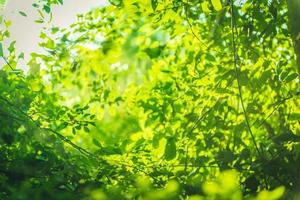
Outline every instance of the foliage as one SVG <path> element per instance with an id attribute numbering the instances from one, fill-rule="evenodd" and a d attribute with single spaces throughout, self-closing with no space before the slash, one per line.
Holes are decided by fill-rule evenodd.
<path id="1" fill-rule="evenodd" d="M 1 122 L 0 133 L 0 177 L 1 199 L 220 199 L 295 199 L 300 186 L 298 168 L 300 161 L 300 135 L 299 78 L 294 57 L 293 46 L 288 27 L 287 4 L 283 1 L 274 0 L 233 2 L 216 0 L 209 1 L 155 0 L 112 1 L 110 6 L 96 9 L 84 15 L 78 15 L 78 21 L 66 29 L 52 27 L 42 32 L 40 46 L 46 51 L 41 54 L 32 52 L 28 74 L 16 68 L 23 54 L 16 55 L 15 42 L 4 48 L 2 41 L 9 37 L 9 21 L 2 21 L 5 29 L 1 31 L 0 54 L 6 63 L 0 72 L 0 118 Z M 39 1 L 34 6 L 42 13 L 51 14 L 51 4 L 62 4 L 62 1 Z M 43 23 L 44 19 L 36 22 Z"/>

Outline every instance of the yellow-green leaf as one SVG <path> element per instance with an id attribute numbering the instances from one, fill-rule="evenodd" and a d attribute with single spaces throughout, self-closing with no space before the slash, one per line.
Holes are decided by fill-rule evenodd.
<path id="1" fill-rule="evenodd" d="M 222 5 L 220 0 L 211 0 L 211 2 L 213 6 L 216 11 L 220 11 L 222 9 Z"/>
<path id="2" fill-rule="evenodd" d="M 210 12 L 209 5 L 208 7 L 208 3 L 206 0 L 205 2 L 201 3 L 202 10 L 206 13 Z"/>

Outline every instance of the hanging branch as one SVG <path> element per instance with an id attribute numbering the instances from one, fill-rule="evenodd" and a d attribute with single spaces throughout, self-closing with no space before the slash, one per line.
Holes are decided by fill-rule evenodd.
<path id="1" fill-rule="evenodd" d="M 4 113 L 0 113 L 0 115 L 2 115 L 23 123 L 27 120 L 28 120 L 35 126 L 39 129 L 45 131 L 50 132 L 58 137 L 64 142 L 68 144 L 73 148 L 75 149 L 88 158 L 92 160 L 102 161 L 104 163 L 108 162 L 105 159 L 95 155 L 87 150 L 79 146 L 74 143 L 69 139 L 58 132 L 50 128 L 45 128 L 40 126 L 38 122 L 34 120 L 22 110 L 15 105 L 4 97 L 0 96 L 0 99 L 13 109 L 14 109 L 24 116 L 26 120 L 20 119 L 22 118 L 17 117 Z M 137 167 L 138 166 L 127 164 L 129 163 L 123 163 L 122 161 L 114 160 L 117 166 L 118 165 L 129 167 L 142 173 L 150 177 L 161 187 L 163 186 L 160 184 L 158 179 L 150 173 L 145 170 L 145 169 Z"/>
<path id="2" fill-rule="evenodd" d="M 0 96 L 1 101 L 2 100 L 11 107 L 16 110 L 21 114 L 27 119 L 31 122 L 38 128 L 45 131 L 51 132 L 57 136 L 64 142 L 68 144 L 73 147 L 73 148 L 77 150 L 84 155 L 90 157 L 95 157 L 93 154 L 79 146 L 74 143 L 69 139 L 62 135 L 56 131 L 52 129 L 48 128 L 45 128 L 41 127 L 39 123 L 34 120 L 22 110 L 16 106 L 4 97 Z M 17 118 L 15 117 L 13 118 L 17 120 Z M 24 122 L 24 120 L 21 120 L 21 122 Z M 19 118 L 18 119 L 19 121 Z"/>
<path id="3" fill-rule="evenodd" d="M 242 87 L 240 81 L 240 75 L 238 66 L 237 61 L 238 57 L 236 41 L 236 30 L 234 10 L 234 4 L 233 0 L 231 0 L 231 25 L 232 39 L 233 55 L 234 65 L 237 82 L 238 86 L 238 90 L 241 103 L 241 104 L 245 118 L 246 123 L 250 134 L 254 145 L 259 156 L 262 157 L 264 157 L 263 156 L 259 149 L 253 133 L 249 122 L 249 118 L 246 111 L 243 99 L 242 92 Z"/>

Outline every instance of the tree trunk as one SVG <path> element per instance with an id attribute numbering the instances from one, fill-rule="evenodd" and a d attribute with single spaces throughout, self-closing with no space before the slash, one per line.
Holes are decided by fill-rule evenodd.
<path id="1" fill-rule="evenodd" d="M 289 17 L 289 22 L 291 34 L 294 46 L 296 57 L 297 68 L 299 76 L 300 76 L 300 0 L 287 0 L 288 9 Z"/>

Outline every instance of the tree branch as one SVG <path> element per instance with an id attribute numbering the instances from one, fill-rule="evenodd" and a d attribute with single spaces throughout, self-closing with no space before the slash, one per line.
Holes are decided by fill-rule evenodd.
<path id="1" fill-rule="evenodd" d="M 237 61 L 238 57 L 236 41 L 236 31 L 234 9 L 234 4 L 233 0 L 231 0 L 231 26 L 232 38 L 233 56 L 235 71 L 237 81 L 238 85 L 238 90 L 241 103 L 243 111 L 245 118 L 246 123 L 251 137 L 254 145 L 259 156 L 263 158 L 262 154 L 259 149 L 253 133 L 250 125 L 248 116 L 246 111 L 242 94 L 242 87 L 240 81 L 240 75 L 238 66 Z"/>

